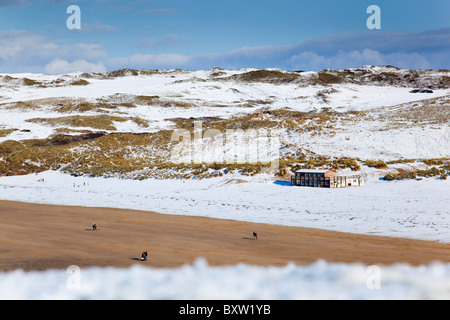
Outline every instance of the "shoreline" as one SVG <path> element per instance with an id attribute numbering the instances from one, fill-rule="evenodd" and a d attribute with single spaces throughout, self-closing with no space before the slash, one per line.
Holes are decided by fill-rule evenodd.
<path id="1" fill-rule="evenodd" d="M 290 263 L 305 265 L 318 261 L 388 265 L 398 263 L 420 265 L 435 262 L 450 262 L 450 244 L 432 241 L 365 235 L 309 228 L 284 226 L 193 216 L 172 215 L 146 211 L 126 209 L 49 205 L 0 200 L 0 272 L 18 269 L 29 271 L 55 269 L 65 269 L 72 264 L 81 267 L 127 267 L 137 264 L 158 268 L 178 267 L 187 264 L 191 264 L 198 258 L 204 258 L 211 266 L 230 265 L 241 263 L 264 266 L 281 266 Z M 140 262 L 140 254 L 144 251 L 149 251 L 149 261 Z M 258 240 L 252 240 L 252 232 L 258 232 Z M 97 231 L 91 230 L 94 223 L 99 227 Z"/>

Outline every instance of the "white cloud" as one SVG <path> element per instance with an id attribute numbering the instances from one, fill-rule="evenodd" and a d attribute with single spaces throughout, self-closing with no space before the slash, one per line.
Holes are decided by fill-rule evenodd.
<path id="1" fill-rule="evenodd" d="M 437 54 L 433 56 L 415 52 L 403 52 L 385 53 L 367 48 L 359 50 L 345 51 L 341 50 L 333 54 L 319 54 L 310 50 L 289 55 L 278 47 L 268 47 L 244 48 L 224 53 L 215 53 L 193 56 L 174 54 L 149 55 L 137 54 L 127 57 L 109 59 L 107 64 L 110 69 L 116 69 L 126 67 L 134 68 L 165 69 L 173 68 L 192 69 L 208 69 L 214 67 L 221 67 L 229 69 L 251 67 L 265 68 L 274 67 L 289 70 L 320 70 L 329 68 L 342 69 L 367 65 L 391 65 L 402 68 L 411 69 L 431 69 L 449 59 L 448 56 Z"/>
<path id="2" fill-rule="evenodd" d="M 63 74 L 75 72 L 97 72 L 102 73 L 107 71 L 105 66 L 101 63 L 91 63 L 83 59 L 70 62 L 60 59 L 56 59 L 51 62 L 45 66 L 45 73 L 50 74 Z"/>
<path id="3" fill-rule="evenodd" d="M 417 69 L 447 68 L 450 64 L 450 57 L 448 53 L 450 46 L 450 28 L 434 30 L 418 33 L 370 33 L 330 35 L 326 37 L 313 39 L 294 45 L 245 47 L 222 53 L 208 53 L 190 56 L 176 54 L 154 55 L 148 55 L 136 54 L 132 56 L 114 59 L 107 62 L 110 68 L 126 67 L 143 68 L 173 68 L 196 69 L 208 69 L 212 67 L 220 67 L 228 69 L 250 67 L 266 68 L 273 67 L 291 70 L 319 70 L 329 68 L 341 69 L 369 65 L 391 65 L 402 68 Z M 157 40 L 153 40 L 148 44 L 156 46 Z"/>
<path id="4" fill-rule="evenodd" d="M 378 51 L 365 48 L 367 49 L 348 51 L 350 52 L 340 51 L 333 55 L 322 55 L 312 52 L 305 52 L 292 56 L 287 63 L 290 69 L 297 69 L 308 70 L 312 69 L 316 70 L 328 68 L 331 66 L 334 68 L 341 69 L 365 65 L 393 65 L 402 68 L 426 69 L 431 68 L 431 64 L 423 55 L 416 53 L 398 53 L 384 54 Z"/>
<path id="5" fill-rule="evenodd" d="M 78 65 L 86 67 L 87 65 L 78 63 L 74 64 L 74 61 L 85 61 L 92 65 L 100 66 L 100 61 L 107 56 L 103 47 L 97 44 L 75 43 L 77 44 L 59 44 L 54 41 L 51 41 L 40 35 L 21 30 L 0 31 L 0 72 L 43 72 L 53 61 L 58 60 L 72 61 L 70 64 L 74 66 Z M 99 70 L 100 68 L 94 68 Z"/>
<path id="6" fill-rule="evenodd" d="M 19 30 L 0 31 L 0 72 L 44 72 L 59 73 L 63 70 L 71 71 L 93 71 L 100 72 L 106 69 L 110 70 L 122 68 L 142 68 L 167 69 L 171 68 L 194 69 L 208 69 L 212 67 L 220 67 L 228 69 L 250 67 L 266 68 L 273 67 L 291 70 L 319 70 L 329 68 L 341 69 L 366 65 L 392 65 L 403 68 L 418 69 L 449 68 L 450 60 L 448 53 L 450 46 L 450 28 L 413 34 L 383 33 L 342 34 L 309 40 L 298 44 L 277 46 L 244 47 L 222 53 L 207 53 L 195 55 L 185 55 L 177 53 L 155 54 L 134 53 L 128 56 L 109 58 L 105 48 L 97 44 L 80 43 L 64 44 L 35 33 Z M 151 38 L 143 41 L 134 49 L 167 48 L 186 39 L 173 34 L 169 34 L 160 39 Z M 109 26 L 93 22 L 89 27 L 93 30 L 114 31 Z"/>

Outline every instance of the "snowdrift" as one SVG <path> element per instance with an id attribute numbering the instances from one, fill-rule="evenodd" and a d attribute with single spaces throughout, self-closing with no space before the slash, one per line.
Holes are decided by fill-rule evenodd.
<path id="1" fill-rule="evenodd" d="M 127 269 L 105 268 L 80 269 L 78 274 L 64 270 L 51 270 L 43 272 L 25 272 L 18 270 L 0 274 L 0 299 L 27 299 L 31 300 L 62 299 L 66 300 L 77 299 L 115 299 L 126 300 L 130 299 L 209 300 L 277 300 L 322 299 L 450 299 L 450 264 L 436 263 L 417 267 L 401 264 L 386 266 L 368 266 L 360 264 L 332 264 L 321 261 L 305 266 L 298 266 L 291 264 L 281 267 L 261 267 L 241 264 L 233 266 L 211 267 L 204 259 L 199 259 L 192 265 L 187 265 L 173 269 L 157 269 L 140 266 L 134 266 Z"/>

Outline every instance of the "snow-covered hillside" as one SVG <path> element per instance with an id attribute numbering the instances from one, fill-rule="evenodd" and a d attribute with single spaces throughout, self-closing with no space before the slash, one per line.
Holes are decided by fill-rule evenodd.
<path id="1" fill-rule="evenodd" d="M 49 204 L 114 207 L 156 211 L 161 213 L 204 216 L 264 223 L 316 228 L 354 233 L 450 242 L 450 178 L 450 72 L 446 70 L 403 70 L 388 66 L 380 67 L 366 66 L 354 69 L 313 72 L 290 72 L 273 69 L 212 70 L 194 71 L 170 70 L 119 70 L 103 74 L 81 73 L 53 76 L 34 74 L 0 74 L 0 199 Z M 66 285 L 68 274 L 64 271 L 53 271 L 25 273 L 19 270 L 0 274 L 0 298 L 27 299 L 65 298 L 70 299 L 321 299 L 447 299 L 449 295 L 449 264 L 436 264 L 419 267 L 397 265 L 381 267 L 381 288 L 368 288 L 368 266 L 318 262 L 309 266 L 261 267 L 242 265 L 214 268 L 200 259 L 192 266 L 160 270 L 135 267 L 128 269 L 83 269 L 81 290 L 69 290 Z M 289 187 L 289 176 L 295 169 L 304 168 L 331 168 L 344 175 L 358 175 L 366 179 L 365 187 L 337 189 Z M 220 156 L 231 151 L 254 153 L 261 148 L 261 138 L 252 134 L 265 130 L 277 138 L 278 147 L 275 154 L 279 172 L 264 172 L 268 164 L 219 162 Z M 233 137 L 246 139 L 236 145 L 203 133 L 200 147 L 203 163 L 190 163 L 191 144 L 172 139 L 175 131 L 194 136 L 198 121 L 204 131 L 215 130 L 221 135 L 235 129 Z M 384 181 L 385 174 L 400 181 Z"/>
<path id="2" fill-rule="evenodd" d="M 181 214 L 192 214 L 278 224 L 316 227 L 344 231 L 449 241 L 448 184 L 450 149 L 450 95 L 448 70 L 430 71 L 403 70 L 392 67 L 365 66 L 355 69 L 314 72 L 291 72 L 274 69 L 211 70 L 195 71 L 169 70 L 120 70 L 103 74 L 80 73 L 56 76 L 21 74 L 0 76 L 0 175 L 17 176 L 0 178 L 1 199 L 49 203 L 114 206 Z M 359 175 L 367 180 L 366 186 L 358 189 L 328 190 L 285 188 L 291 172 L 302 167 L 331 168 L 344 175 Z M 201 163 L 191 163 L 192 144 L 184 144 L 172 139 L 176 130 L 195 136 L 196 121 L 200 122 L 204 131 L 211 129 L 221 134 L 234 130 L 245 139 L 237 143 L 201 133 Z M 252 133 L 268 130 L 278 138 L 276 152 L 256 163 L 227 162 L 231 157 L 219 157 L 232 151 L 252 153 L 265 147 Z M 79 179 L 102 177 L 90 180 L 90 188 L 74 189 Z M 388 174 L 392 177 L 410 180 L 390 182 L 378 180 Z M 274 166 L 274 158 L 278 166 L 269 174 L 264 170 Z M 153 179 L 180 178 L 176 182 Z M 71 197 L 62 197 L 59 192 L 68 193 Z M 318 201 L 302 201 L 311 197 Z M 45 183 L 35 182 L 45 177 Z M 322 204 L 311 208 L 310 203 Z M 421 93 L 413 89 L 427 89 Z"/>
<path id="3" fill-rule="evenodd" d="M 320 73 L 312 72 L 295 73 L 278 70 L 260 70 L 254 69 L 226 70 L 216 69 L 201 71 L 166 70 L 162 71 L 125 71 L 105 75 L 76 73 L 67 75 L 52 76 L 35 74 L 0 75 L 0 106 L 2 114 L 0 121 L 0 128 L 17 129 L 28 129 L 30 132 L 14 133 L 7 138 L 44 138 L 53 132 L 50 128 L 33 124 L 25 121 L 34 118 L 44 118 L 59 117 L 67 112 L 73 115 L 103 113 L 123 115 L 142 118 L 148 122 L 148 127 L 142 128 L 130 122 L 123 123 L 117 127 L 117 131 L 148 132 L 172 127 L 171 122 L 166 120 L 175 118 L 224 117 L 253 113 L 262 109 L 286 109 L 303 112 L 331 110 L 343 113 L 349 111 L 365 111 L 434 98 L 443 97 L 438 103 L 445 102 L 445 98 L 450 92 L 448 82 L 450 75 L 448 71 L 425 72 L 419 76 L 417 71 L 410 71 L 387 67 L 382 68 L 366 67 L 354 70 L 340 81 L 321 80 Z M 87 113 L 76 109 L 57 108 L 82 102 L 112 104 L 117 108 L 98 108 Z M 397 82 L 387 81 L 368 81 L 376 76 L 386 78 L 385 74 L 391 75 L 397 71 Z M 432 93 L 410 93 L 416 86 L 437 87 Z M 411 82 L 411 74 L 415 74 L 416 82 Z M 137 97 L 146 97 L 155 99 L 137 99 Z M 364 70 L 360 76 L 356 70 Z"/>

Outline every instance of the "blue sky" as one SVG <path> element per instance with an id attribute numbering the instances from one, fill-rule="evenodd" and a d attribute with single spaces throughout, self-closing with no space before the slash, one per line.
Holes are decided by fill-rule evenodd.
<path id="1" fill-rule="evenodd" d="M 341 68 L 356 67 L 367 64 L 389 64 L 404 68 L 421 69 L 450 68 L 450 0 L 426 0 L 317 0 L 313 1 L 293 0 L 121 0 L 35 0 L 0 0 L 0 73 L 26 72 L 59 73 L 78 71 L 104 72 L 124 67 L 156 69 L 172 68 L 193 69 L 258 67 L 263 68 L 273 67 L 291 70 L 319 70 L 327 68 Z M 66 13 L 67 7 L 73 4 L 79 6 L 81 11 L 81 30 L 69 30 L 65 24 L 70 15 Z M 379 5 L 381 12 L 381 30 L 369 30 L 365 24 L 370 15 L 366 12 L 368 5 Z"/>

